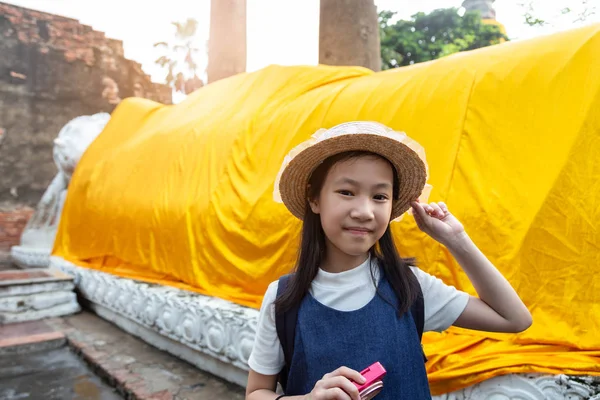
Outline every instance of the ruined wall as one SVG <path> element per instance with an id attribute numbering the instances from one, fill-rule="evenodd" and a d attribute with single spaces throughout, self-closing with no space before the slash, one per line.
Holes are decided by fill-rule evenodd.
<path id="1" fill-rule="evenodd" d="M 145 97 L 167 104 L 171 104 L 171 89 L 165 86 L 153 83 L 136 62 L 124 58 L 122 42 L 107 38 L 103 34 L 72 19 L 0 3 L 0 252 L 17 243 L 24 223 L 57 171 L 52 156 L 53 141 L 62 127 L 70 120 L 78 116 L 112 111 L 122 98 L 133 96 Z"/>

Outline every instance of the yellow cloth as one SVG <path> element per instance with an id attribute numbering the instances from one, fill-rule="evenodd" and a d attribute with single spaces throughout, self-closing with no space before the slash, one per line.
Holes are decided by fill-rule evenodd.
<path id="1" fill-rule="evenodd" d="M 433 188 L 431 200 L 445 200 L 475 241 L 514 286 L 533 314 L 534 325 L 519 336 L 449 329 L 445 334 L 428 333 L 424 339 L 433 394 L 451 391 L 509 371 L 600 375 L 600 161 L 600 25 L 596 25 L 530 41 L 512 42 L 413 66 L 377 73 L 356 67 L 271 67 L 207 85 L 176 106 L 163 106 L 144 99 L 126 99 L 118 106 L 105 129 L 84 154 L 71 181 L 53 254 L 83 266 L 126 277 L 193 290 L 258 308 L 268 283 L 290 270 L 294 262 L 300 224 L 281 205 L 272 201 L 273 183 L 285 153 L 319 129 L 350 120 L 375 120 L 407 133 L 426 148 Z M 419 232 L 411 216 L 393 225 L 401 255 L 418 257 L 422 269 L 471 294 L 476 294 L 465 275 L 443 247 Z"/>

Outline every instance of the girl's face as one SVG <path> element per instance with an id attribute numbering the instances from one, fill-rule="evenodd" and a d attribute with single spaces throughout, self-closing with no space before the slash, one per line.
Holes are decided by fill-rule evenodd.
<path id="1" fill-rule="evenodd" d="M 331 259 L 336 257 L 340 262 L 348 261 L 348 257 L 359 258 L 358 263 L 364 261 L 364 257 L 372 246 L 384 235 L 389 223 L 392 209 L 393 181 L 394 176 L 391 165 L 385 160 L 376 156 L 367 155 L 338 162 L 330 168 L 326 176 L 319 194 L 316 198 L 308 201 L 313 212 L 320 215 L 321 222 L 326 238 L 328 262 L 337 262 Z"/>

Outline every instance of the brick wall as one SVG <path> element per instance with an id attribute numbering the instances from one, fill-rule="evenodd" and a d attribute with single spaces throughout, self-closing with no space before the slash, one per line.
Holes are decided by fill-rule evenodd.
<path id="1" fill-rule="evenodd" d="M 171 104 L 171 90 L 164 85 L 153 83 L 142 70 L 140 64 L 123 57 L 122 41 L 106 38 L 104 33 L 93 30 L 90 26 L 80 24 L 77 20 L 0 3 L 0 204 L 5 203 L 34 207 L 57 171 L 52 158 L 53 141 L 62 127 L 70 120 L 78 116 L 112 111 L 122 99 L 131 96 L 144 97 L 167 104 Z"/>
<path id="2" fill-rule="evenodd" d="M 21 234 L 23 230 L 34 210 L 29 207 L 16 207 L 12 209 L 0 209 L 0 252 L 9 252 L 11 247 L 19 244 Z"/>
<path id="3" fill-rule="evenodd" d="M 171 88 L 154 82 L 142 70 L 140 64 L 123 57 L 123 43 L 119 40 L 106 38 L 105 34 L 72 19 L 15 6 L 0 2 L 0 251 L 17 243 L 26 221 L 57 171 L 52 156 L 53 141 L 62 127 L 70 120 L 78 116 L 112 111 L 122 99 L 130 96 L 143 97 L 171 105 Z"/>
<path id="4" fill-rule="evenodd" d="M 151 99 L 167 104 L 171 103 L 171 90 L 164 85 L 151 82 L 150 77 L 144 73 L 139 63 L 124 58 L 123 41 L 107 38 L 103 32 L 97 31 L 90 26 L 81 24 L 78 20 L 41 12 L 0 2 L 0 37 L 5 41 L 11 41 L 13 45 L 17 44 L 25 45 L 17 47 L 33 48 L 35 52 L 44 55 L 56 50 L 64 62 L 69 63 L 81 62 L 86 66 L 102 70 L 106 74 L 100 81 L 105 88 L 109 85 L 104 78 L 112 80 L 118 85 L 121 98 L 134 95 Z M 27 75 L 21 71 L 11 71 L 12 80 L 27 79 Z M 64 81 L 72 77 L 56 76 L 58 81 Z M 20 53 L 21 58 L 28 58 L 26 54 Z M 37 60 L 43 60 L 42 56 Z"/>
<path id="5" fill-rule="evenodd" d="M 94 55 L 93 48 L 98 48 L 121 57 L 124 53 L 122 41 L 106 38 L 103 32 L 95 31 L 91 26 L 80 24 L 78 20 L 28 9 L 0 2 L 0 13 L 11 23 L 13 32 L 4 32 L 4 35 L 15 34 L 22 43 L 36 43 L 40 45 L 40 50 L 43 52 L 51 48 L 64 50 L 65 56 L 68 61 L 78 59 L 86 61 L 90 65 L 94 65 Z"/>

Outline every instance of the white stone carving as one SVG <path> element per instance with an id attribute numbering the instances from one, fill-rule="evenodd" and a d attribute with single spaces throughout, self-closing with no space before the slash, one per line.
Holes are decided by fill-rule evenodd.
<path id="1" fill-rule="evenodd" d="M 54 141 L 55 145 L 53 151 L 54 160 L 58 167 L 60 172 L 64 174 L 69 181 L 81 157 L 88 147 L 102 131 L 110 119 L 110 114 L 106 113 L 98 113 L 88 116 L 79 116 L 70 121 L 63 127 Z"/>
<path id="2" fill-rule="evenodd" d="M 506 400 L 510 399 L 523 400 L 551 400 L 565 399 L 576 400 L 593 399 L 600 400 L 600 378 L 588 377 L 578 377 L 562 375 L 553 376 L 536 374 L 514 374 L 496 377 L 472 386 L 463 390 L 440 396 L 435 396 L 434 400 L 468 400 L 472 399 L 493 400 Z"/>
<path id="3" fill-rule="evenodd" d="M 46 268 L 49 264 L 49 256 L 51 252 L 67 192 L 68 185 L 75 168 L 83 153 L 104 128 L 110 118 L 110 113 L 99 113 L 89 116 L 80 116 L 70 121 L 63 127 L 54 141 L 53 156 L 58 169 L 58 172 L 39 202 L 33 215 L 26 226 L 21 237 L 20 245 L 11 248 L 11 257 L 16 264 L 25 268 L 39 267 Z"/>
<path id="4" fill-rule="evenodd" d="M 73 279 L 68 275 L 55 271 L 35 269 L 15 272 L 10 270 L 0 272 L 0 325 L 10 323 L 20 322 L 67 315 L 81 311 L 75 293 Z"/>
<path id="5" fill-rule="evenodd" d="M 28 247 L 22 245 L 18 246 L 13 246 L 11 249 L 11 259 L 22 268 L 46 268 L 49 264 L 49 258 L 51 250 L 51 247 L 41 248 Z"/>
<path id="6" fill-rule="evenodd" d="M 50 265 L 74 276 L 74 280 L 83 297 L 90 301 L 92 309 L 102 317 L 108 319 L 123 329 L 155 346 L 187 361 L 202 369 L 242 386 L 246 385 L 248 367 L 247 363 L 252 347 L 257 325 L 258 311 L 220 299 L 168 287 L 144 283 L 118 277 L 95 270 L 82 268 L 53 255 L 50 259 Z M 434 397 L 434 400 L 515 400 L 591 399 L 595 396 L 600 400 L 600 378 L 523 374 L 496 377 L 462 390 Z"/>

